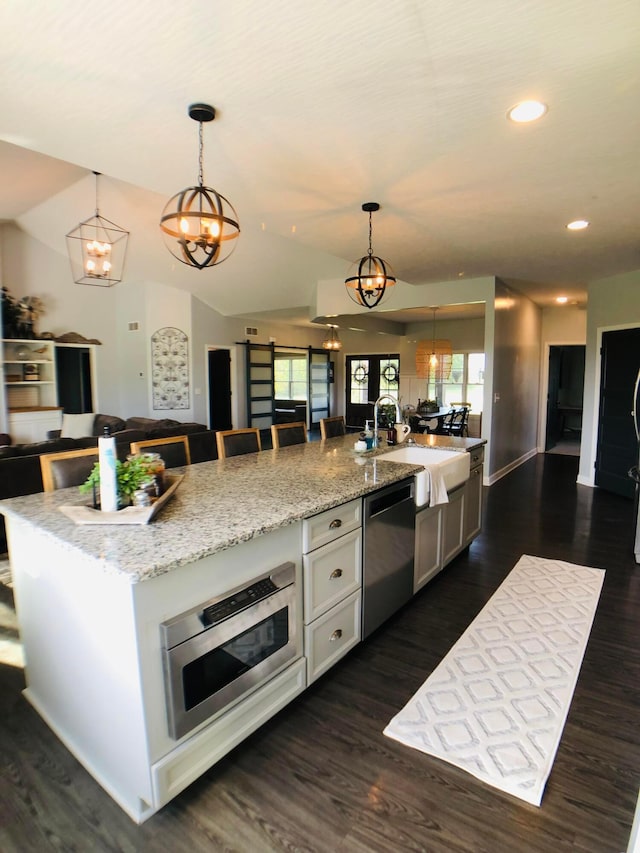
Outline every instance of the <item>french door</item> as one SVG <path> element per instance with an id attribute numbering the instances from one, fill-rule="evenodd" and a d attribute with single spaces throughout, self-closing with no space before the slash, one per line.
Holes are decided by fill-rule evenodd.
<path id="1" fill-rule="evenodd" d="M 357 429 L 363 428 L 367 419 L 372 420 L 374 403 L 379 396 L 386 393 L 397 399 L 399 391 L 399 371 L 400 365 L 399 354 L 371 355 L 346 356 L 345 415 L 347 427 Z"/>

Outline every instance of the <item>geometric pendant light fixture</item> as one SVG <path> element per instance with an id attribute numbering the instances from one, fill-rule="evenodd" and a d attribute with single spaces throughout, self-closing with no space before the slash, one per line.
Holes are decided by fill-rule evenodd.
<path id="1" fill-rule="evenodd" d="M 66 235 L 67 245 L 74 281 L 79 284 L 108 287 L 122 281 L 129 232 L 100 215 L 98 201 L 98 178 L 100 173 L 94 171 L 96 203 L 94 216 L 82 222 L 73 230 Z"/>
<path id="2" fill-rule="evenodd" d="M 353 301 L 362 306 L 371 309 L 380 304 L 388 287 L 396 285 L 396 279 L 390 266 L 381 258 L 374 255 L 372 247 L 372 213 L 380 210 L 380 205 L 374 201 L 362 204 L 362 211 L 369 213 L 369 242 L 368 253 L 352 265 L 345 283 L 349 295 Z"/>
<path id="3" fill-rule="evenodd" d="M 199 122 L 199 162 L 198 185 L 185 188 L 172 197 L 167 203 L 162 214 L 160 225 L 167 247 L 173 256 L 185 264 L 200 269 L 218 264 L 225 260 L 234 250 L 240 230 L 237 214 L 230 202 L 215 190 L 204 185 L 203 170 L 203 122 L 214 121 L 216 111 L 212 106 L 200 103 L 191 105 L 188 109 L 189 117 Z"/>

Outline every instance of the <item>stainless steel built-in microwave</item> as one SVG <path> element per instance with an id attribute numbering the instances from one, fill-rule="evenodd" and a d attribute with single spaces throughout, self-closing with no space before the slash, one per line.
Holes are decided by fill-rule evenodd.
<path id="1" fill-rule="evenodd" d="M 295 563 L 288 562 L 248 583 L 161 624 L 161 630 L 169 733 L 173 739 L 179 739 L 197 726 L 265 683 L 289 663 L 301 656 L 301 640 L 297 629 Z"/>

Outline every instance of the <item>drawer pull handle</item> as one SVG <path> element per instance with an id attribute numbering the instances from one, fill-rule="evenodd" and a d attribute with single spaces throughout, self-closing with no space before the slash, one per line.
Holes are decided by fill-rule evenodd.
<path id="1" fill-rule="evenodd" d="M 329 527 L 331 529 L 335 529 L 340 528 L 342 524 L 342 520 L 340 519 L 335 519 L 330 522 Z"/>
<path id="2" fill-rule="evenodd" d="M 342 569 L 338 568 L 333 571 L 332 571 L 330 575 L 330 579 L 337 579 L 341 577 L 342 577 L 343 573 Z"/>
<path id="3" fill-rule="evenodd" d="M 334 642 L 340 639 L 341 639 L 342 635 L 343 634 L 342 629 L 337 629 L 331 634 L 330 638 L 330 642 Z"/>

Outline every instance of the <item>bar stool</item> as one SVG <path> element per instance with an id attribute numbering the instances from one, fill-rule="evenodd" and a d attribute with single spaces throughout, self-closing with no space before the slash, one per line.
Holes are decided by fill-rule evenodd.
<path id="1" fill-rule="evenodd" d="M 40 462 L 43 486 L 44 491 L 49 492 L 68 487 L 81 485 L 86 481 L 99 457 L 98 447 L 87 448 L 44 454 L 40 455 Z"/>
<path id="2" fill-rule="evenodd" d="M 189 446 L 186 434 L 180 436 L 176 436 L 132 442 L 130 446 L 131 453 L 135 454 L 140 453 L 158 453 L 164 462 L 166 468 L 170 468 L 188 465 L 191 463 Z"/>
<path id="3" fill-rule="evenodd" d="M 271 427 L 271 433 L 273 448 L 275 449 L 308 442 L 306 424 L 303 422 L 294 422 L 296 423 L 274 424 Z"/>
<path id="4" fill-rule="evenodd" d="M 217 431 L 216 440 L 219 458 L 222 459 L 261 451 L 261 443 L 259 430 L 256 428 L 246 428 L 242 429 Z"/>
<path id="5" fill-rule="evenodd" d="M 334 416 L 336 417 L 331 417 L 320 419 L 320 423 L 321 439 L 325 439 L 345 435 L 346 431 L 345 421 L 343 416 Z"/>

